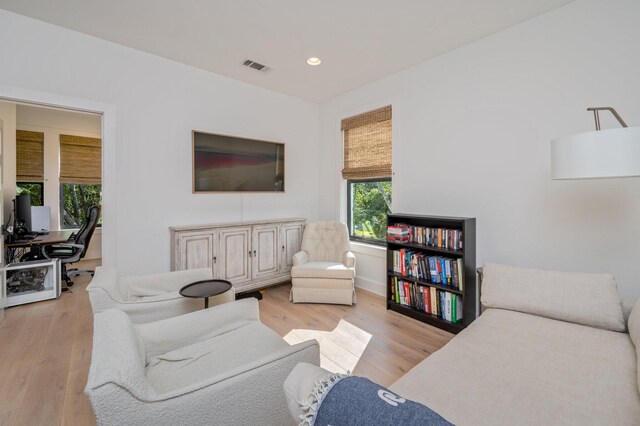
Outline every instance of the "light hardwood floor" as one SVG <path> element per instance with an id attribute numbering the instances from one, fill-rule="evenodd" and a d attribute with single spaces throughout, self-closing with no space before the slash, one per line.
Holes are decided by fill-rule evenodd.
<path id="1" fill-rule="evenodd" d="M 293 304 L 288 301 L 290 284 L 270 288 L 265 291 L 260 306 L 261 321 L 292 343 L 299 339 L 289 337 L 294 334 L 317 338 L 318 332 L 324 332 L 325 339 L 320 340 L 322 362 L 324 367 L 330 370 L 350 370 L 355 375 L 364 376 L 384 386 L 389 386 L 411 368 L 448 342 L 454 335 L 391 311 L 386 311 L 385 298 L 357 288 L 358 302 L 352 306 L 315 304 Z M 352 352 L 354 348 L 346 338 L 362 341 L 367 334 L 371 336 L 366 346 L 357 345 L 353 355 L 359 358 L 354 368 L 350 368 L 354 357 L 344 352 Z M 363 349 L 361 355 L 357 354 Z"/>
<path id="2" fill-rule="evenodd" d="M 86 382 L 91 357 L 92 335 L 92 315 L 87 293 L 85 289 L 90 279 L 84 276 L 76 278 L 71 293 L 64 293 L 59 300 L 42 302 L 6 309 L 4 321 L 0 325 L 0 425 L 93 425 L 95 422 L 89 401 L 83 392 Z M 323 366 L 334 371 L 352 370 L 353 374 L 365 376 L 387 387 L 419 362 L 449 341 L 453 335 L 385 309 L 384 298 L 358 289 L 358 303 L 352 307 L 335 305 L 293 304 L 288 301 L 289 284 L 266 289 L 260 304 L 261 320 L 291 343 L 310 337 L 320 340 Z M 93 268 L 95 263 L 86 262 L 82 267 Z"/>
<path id="3" fill-rule="evenodd" d="M 70 292 L 63 293 L 59 299 L 46 301 L 10 308 L 5 311 L 5 318 L 0 327 L 0 421 L 1 425 L 93 425 L 95 421 L 90 404 L 83 392 L 87 377 L 91 354 L 93 325 L 91 309 L 85 287 L 91 279 L 87 274 L 73 278 L 75 283 Z M 94 268 L 98 262 L 85 261 L 79 264 L 80 269 Z"/>

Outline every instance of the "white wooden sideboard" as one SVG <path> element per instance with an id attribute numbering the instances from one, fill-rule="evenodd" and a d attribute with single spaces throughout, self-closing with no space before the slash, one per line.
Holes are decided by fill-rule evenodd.
<path id="1" fill-rule="evenodd" d="M 237 292 L 246 292 L 291 280 L 292 256 L 300 250 L 302 235 L 306 219 L 297 218 L 246 222 L 170 227 L 171 235 L 171 270 L 180 270 L 202 268 L 212 268 L 214 278 L 229 280 Z"/>

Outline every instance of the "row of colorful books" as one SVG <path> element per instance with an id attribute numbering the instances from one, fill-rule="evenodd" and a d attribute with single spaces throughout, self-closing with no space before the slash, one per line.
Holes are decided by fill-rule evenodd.
<path id="1" fill-rule="evenodd" d="M 413 226 L 402 224 L 388 225 L 387 236 L 387 240 L 391 242 L 404 243 L 415 243 L 435 247 L 454 250 L 463 250 L 463 231 L 455 229 L 436 228 Z"/>
<path id="2" fill-rule="evenodd" d="M 392 301 L 405 306 L 409 306 L 453 323 L 459 323 L 463 317 L 462 296 L 432 287 L 419 285 L 415 283 L 392 277 L 391 282 L 391 289 Z"/>
<path id="3" fill-rule="evenodd" d="M 392 250 L 393 266 L 393 272 L 408 277 L 412 277 L 425 282 L 447 286 L 462 290 L 464 286 L 464 273 L 463 262 L 461 258 L 454 259 L 438 256 L 431 256 L 422 252 L 406 249 Z"/>

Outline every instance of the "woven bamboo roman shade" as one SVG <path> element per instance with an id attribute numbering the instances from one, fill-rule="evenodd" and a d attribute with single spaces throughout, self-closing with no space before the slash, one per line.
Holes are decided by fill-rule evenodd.
<path id="1" fill-rule="evenodd" d="M 39 132 L 16 130 L 16 182 L 44 182 L 44 132 Z"/>
<path id="2" fill-rule="evenodd" d="M 59 179 L 60 183 L 89 184 L 101 184 L 101 139 L 67 135 L 60 135 L 60 174 Z"/>
<path id="3" fill-rule="evenodd" d="M 44 133 L 40 132 L 29 132 L 25 130 L 16 130 L 16 182 L 44 182 Z"/>
<path id="4" fill-rule="evenodd" d="M 341 174 L 344 179 L 366 179 L 391 177 L 392 169 L 392 126 L 391 122 L 392 114 L 390 105 L 370 112 L 342 120 L 341 128 L 344 136 L 344 167 Z"/>

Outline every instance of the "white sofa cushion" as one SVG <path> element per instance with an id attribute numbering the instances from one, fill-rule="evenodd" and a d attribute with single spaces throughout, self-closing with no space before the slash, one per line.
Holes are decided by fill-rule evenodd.
<path id="1" fill-rule="evenodd" d="M 630 337 L 635 347 L 636 355 L 638 388 L 640 393 L 640 300 L 639 298 L 633 306 L 631 313 L 628 320 L 628 328 Z"/>
<path id="2" fill-rule="evenodd" d="M 487 263 L 484 267 L 481 294 L 481 302 L 487 308 L 498 308 L 512 310 L 614 331 L 625 331 L 621 302 L 613 275 L 607 274 L 572 273 L 523 268 Z"/>
<path id="3" fill-rule="evenodd" d="M 247 364 L 267 353 L 275 353 L 289 346 L 279 335 L 259 322 L 253 322 L 206 340 L 195 343 L 164 354 L 155 356 L 150 359 L 146 369 L 146 376 L 150 384 L 159 392 L 163 393 L 182 388 L 204 381 L 216 376 Z"/>
<path id="4" fill-rule="evenodd" d="M 629 335 L 507 310 L 488 309 L 467 328 L 441 349 L 416 366 L 390 387 L 393 392 L 426 405 L 454 424 L 491 425 L 504 424 L 517 425 L 588 424 L 635 425 L 640 417 L 640 396 L 638 392 L 636 376 L 636 354 Z"/>
<path id="5" fill-rule="evenodd" d="M 298 266 L 292 266 L 291 273 L 292 278 L 326 278 L 349 279 L 354 279 L 355 275 L 355 268 L 350 268 L 341 263 L 329 262 L 311 262 Z"/>

